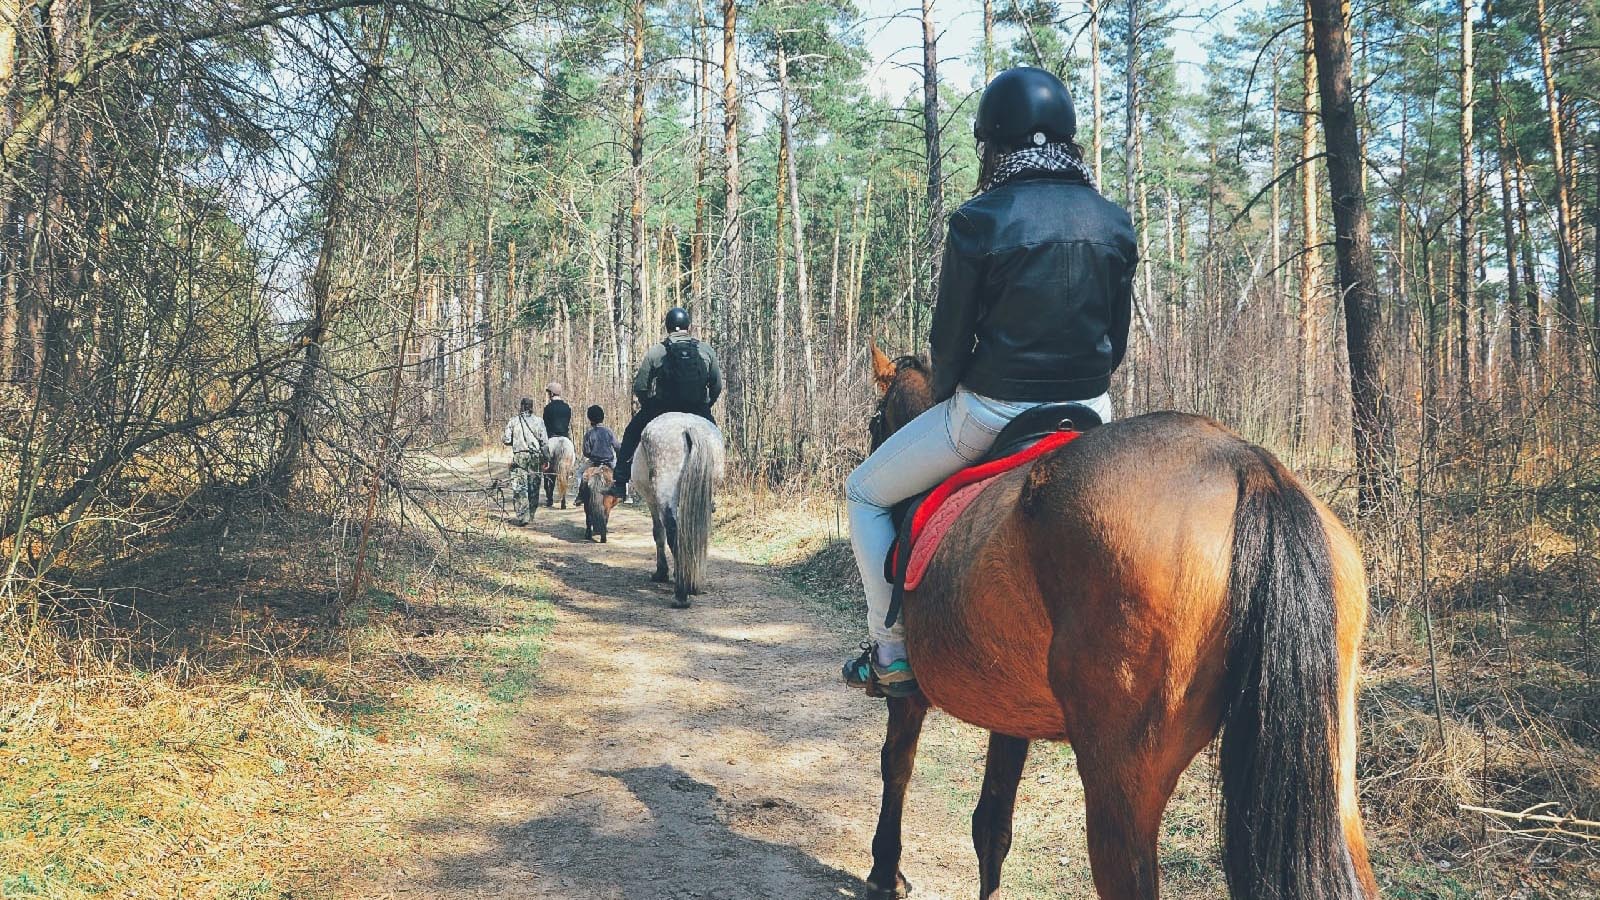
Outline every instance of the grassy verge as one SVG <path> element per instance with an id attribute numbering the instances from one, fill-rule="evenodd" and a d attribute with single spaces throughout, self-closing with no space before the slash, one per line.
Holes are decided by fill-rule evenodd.
<path id="1" fill-rule="evenodd" d="M 57 638 L 86 643 L 73 669 L 0 685 L 0 897 L 289 898 L 340 896 L 339 885 L 385 867 L 405 850 L 407 821 L 453 801 L 448 770 L 462 757 L 503 742 L 517 704 L 537 681 L 541 641 L 551 621 L 545 585 L 515 545 L 490 533 L 446 545 L 408 533 L 378 545 L 370 588 L 337 626 L 325 614 L 343 576 L 338 523 L 295 516 L 250 524 L 211 522 L 189 525 L 132 565 L 74 575 L 81 594 L 104 599 L 102 608 L 81 614 L 95 629 Z"/>

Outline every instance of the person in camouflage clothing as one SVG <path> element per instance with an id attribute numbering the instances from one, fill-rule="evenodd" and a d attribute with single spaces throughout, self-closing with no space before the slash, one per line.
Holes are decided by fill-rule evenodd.
<path id="1" fill-rule="evenodd" d="M 548 454 L 548 436 L 542 418 L 534 412 L 534 400 L 524 397 L 520 402 L 518 415 L 509 420 L 504 431 L 503 442 L 512 449 L 512 478 L 516 517 L 512 522 L 519 527 L 527 525 L 536 510 L 543 464 Z"/>

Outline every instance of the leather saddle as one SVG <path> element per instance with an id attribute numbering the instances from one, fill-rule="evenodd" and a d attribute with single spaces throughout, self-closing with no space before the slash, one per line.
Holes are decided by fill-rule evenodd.
<path id="1" fill-rule="evenodd" d="M 1001 431 L 988 452 L 967 468 L 973 468 L 993 463 L 1020 453 L 1056 431 L 1085 432 L 1102 424 L 1100 417 L 1092 408 L 1079 403 L 1052 403 L 1031 408 L 1012 419 Z M 892 509 L 891 514 L 897 530 L 897 537 L 885 561 L 885 577 L 894 587 L 894 595 L 885 624 L 892 625 L 896 620 L 903 600 L 905 576 L 911 560 L 912 524 L 917 518 L 918 510 L 937 487 L 903 501 Z"/>

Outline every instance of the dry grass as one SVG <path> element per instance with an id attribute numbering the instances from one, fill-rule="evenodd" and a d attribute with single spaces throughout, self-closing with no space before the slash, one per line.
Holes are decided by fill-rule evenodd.
<path id="1" fill-rule="evenodd" d="M 71 627 L 35 634 L 25 664 L 0 690 L 0 897 L 258 898 L 338 896 L 335 885 L 394 860 L 408 819 L 452 800 L 448 770 L 456 758 L 496 742 L 510 709 L 531 684 L 548 615 L 530 570 L 497 535 L 481 534 L 452 548 L 435 538 L 389 536 L 377 545 L 373 585 L 338 626 L 326 614 L 339 588 L 344 522 L 294 517 L 241 523 L 199 522 L 142 551 L 136 563 L 71 574 L 77 590 Z"/>

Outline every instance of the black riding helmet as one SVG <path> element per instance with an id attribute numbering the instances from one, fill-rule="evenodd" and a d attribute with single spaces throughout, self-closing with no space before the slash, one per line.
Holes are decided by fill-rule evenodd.
<path id="1" fill-rule="evenodd" d="M 1046 143 L 1073 141 L 1076 131 L 1076 114 L 1074 104 L 1063 83 L 1052 73 L 1035 67 L 1017 67 L 1000 72 L 986 87 L 979 104 L 974 129 L 975 138 L 1002 152 L 1009 152 L 1041 143 L 1034 135 L 1042 134 Z"/>
<path id="2" fill-rule="evenodd" d="M 666 314 L 664 322 L 666 330 L 669 332 L 689 330 L 691 323 L 689 313 L 681 307 L 673 307 Z"/>

